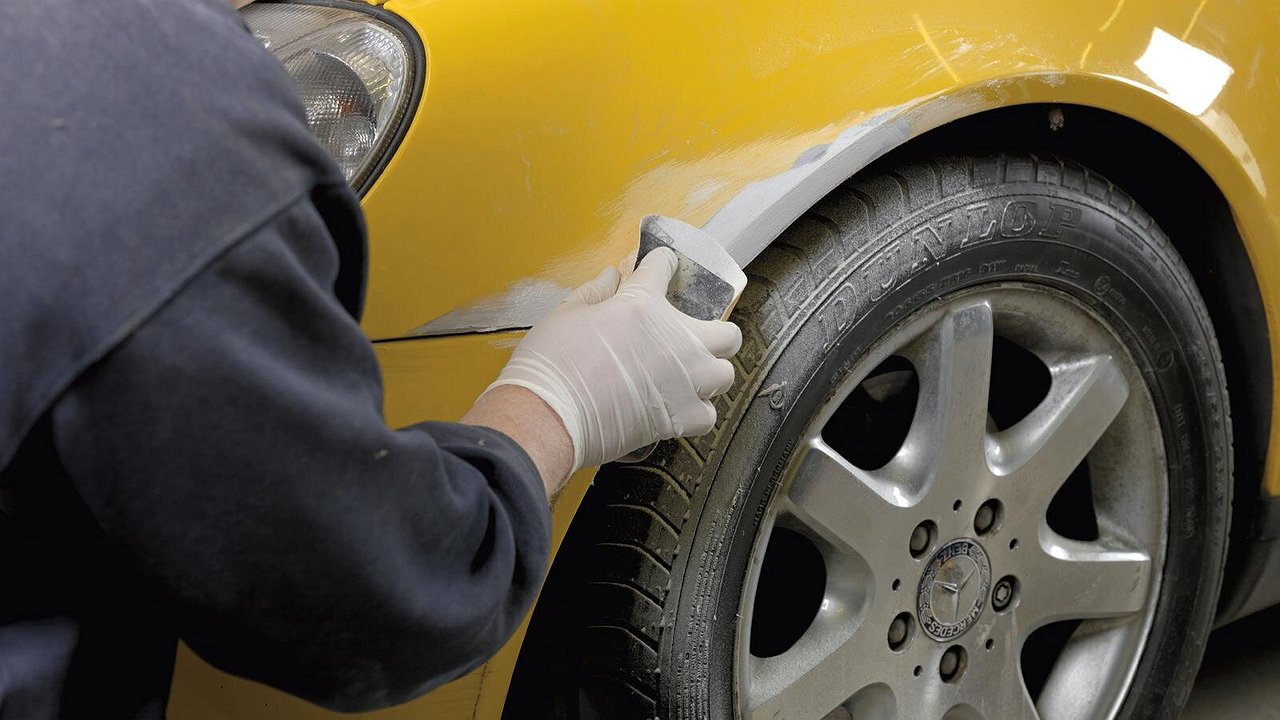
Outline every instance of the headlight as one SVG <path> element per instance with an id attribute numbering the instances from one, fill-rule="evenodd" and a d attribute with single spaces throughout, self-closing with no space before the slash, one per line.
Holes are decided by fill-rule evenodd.
<path id="1" fill-rule="evenodd" d="M 420 91 L 426 61 L 410 30 L 384 11 L 303 4 L 261 3 L 247 6 L 240 12 L 253 33 L 283 64 L 299 89 L 311 130 L 339 164 L 348 181 L 358 192 L 366 189 L 389 156 L 409 119 L 410 106 Z"/>

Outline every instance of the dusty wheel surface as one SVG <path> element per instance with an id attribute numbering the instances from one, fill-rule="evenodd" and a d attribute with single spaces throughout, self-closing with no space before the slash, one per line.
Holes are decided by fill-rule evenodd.
<path id="1" fill-rule="evenodd" d="M 873 169 L 840 188 L 795 224 L 747 270 L 751 281 L 737 313 L 745 338 L 736 385 L 717 405 L 722 419 L 710 437 L 663 444 L 647 465 L 604 468 L 591 492 L 586 529 L 576 532 L 572 578 L 553 581 L 572 602 L 572 675 L 555 684 L 554 714 L 565 717 L 761 718 L 1088 718 L 1177 716 L 1198 666 L 1221 582 L 1230 508 L 1230 430 L 1225 383 L 1212 326 L 1189 274 L 1157 225 L 1121 191 L 1083 167 L 1055 159 L 1002 156 L 948 159 Z"/>
<path id="2" fill-rule="evenodd" d="M 738 703 L 742 717 L 828 717 L 864 716 L 1030 718 L 1111 716 L 1124 696 L 1149 631 L 1162 576 L 1167 518 L 1166 461 L 1153 405 L 1138 368 L 1123 346 L 1085 306 L 1054 290 L 1007 281 L 961 291 L 928 305 L 891 330 L 850 369 L 799 437 L 750 557 L 737 637 Z M 1035 706 L 1022 674 L 1022 652 L 1036 632 L 1059 622 L 1076 623 L 1071 640 L 1045 651 L 1056 654 L 1050 675 L 1038 681 Z M 1075 492 L 1069 509 L 1049 511 L 1060 490 Z M 779 617 L 790 614 L 809 620 L 799 634 Z M 805 603 L 796 589 L 820 585 Z M 868 421 L 898 432 L 870 433 Z"/>

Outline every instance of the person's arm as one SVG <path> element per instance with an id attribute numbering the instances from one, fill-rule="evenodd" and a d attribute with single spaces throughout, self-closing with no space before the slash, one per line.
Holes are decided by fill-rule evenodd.
<path id="1" fill-rule="evenodd" d="M 697 320 L 676 310 L 665 297 L 678 258 L 668 248 L 652 251 L 625 281 L 615 268 L 607 268 L 593 280 L 580 286 L 526 334 L 497 378 L 462 421 L 501 429 L 525 448 L 539 467 L 550 498 L 571 471 L 612 461 L 637 448 L 665 439 L 703 434 L 713 427 L 717 414 L 709 399 L 728 390 L 736 375 L 728 359 L 741 347 L 741 332 L 730 322 Z"/>
<path id="2" fill-rule="evenodd" d="M 574 468 L 601 463 L 657 439 L 707 431 L 716 417 L 707 399 L 730 385 L 733 367 L 714 355 L 733 353 L 739 341 L 736 327 L 683 317 L 661 296 L 675 264 L 670 253 L 656 252 L 620 286 L 615 270 L 582 287 L 528 334 L 501 375 L 460 423 L 427 422 L 394 432 L 382 420 L 380 375 L 370 345 L 333 293 L 339 263 L 326 224 L 305 197 L 223 256 L 74 384 L 51 411 L 56 447 L 78 490 L 106 534 L 136 570 L 178 603 L 188 644 L 215 665 L 333 708 L 355 710 L 400 703 L 470 670 L 501 647 L 531 605 L 544 575 L 551 533 L 547 500 Z"/>
<path id="3" fill-rule="evenodd" d="M 424 423 L 393 432 L 383 421 L 379 370 L 367 339 L 332 294 L 338 264 L 327 227 L 306 197 L 219 259 L 70 388 L 51 412 L 57 450 L 85 503 L 122 556 L 158 590 L 177 601 L 187 643 L 214 665 L 333 708 L 353 711 L 405 701 L 478 665 L 506 641 L 533 601 L 545 571 L 551 530 L 544 486 L 528 453 L 500 430 L 449 423 Z"/>
<path id="4" fill-rule="evenodd" d="M 526 388 L 515 386 L 501 386 L 484 393 L 461 419 L 459 423 L 489 427 L 507 435 L 527 452 L 540 474 L 548 499 L 558 491 L 572 470 L 574 453 L 571 440 L 560 418 L 545 401 Z"/>
<path id="5" fill-rule="evenodd" d="M 72 386 L 51 411 L 56 448 L 83 499 L 107 535 L 138 572 L 178 603 L 186 642 L 214 665 L 330 707 L 353 711 L 404 702 L 475 667 L 502 646 L 532 603 L 546 570 L 550 530 L 547 499 L 577 467 L 599 464 L 657 439 L 707 431 L 716 419 L 708 398 L 728 388 L 734 372 L 722 355 L 736 351 L 740 335 L 729 323 L 706 323 L 683 316 L 662 297 L 676 260 L 667 252 L 655 252 L 622 284 L 613 270 L 582 287 L 525 337 L 498 379 L 459 423 L 427 422 L 394 432 L 382 421 L 380 376 L 370 345 L 333 293 L 339 263 L 326 224 L 306 197 L 225 254 Z"/>

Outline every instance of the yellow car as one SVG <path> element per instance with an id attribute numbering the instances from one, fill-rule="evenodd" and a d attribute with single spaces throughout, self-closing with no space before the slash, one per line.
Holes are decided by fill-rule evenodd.
<path id="1" fill-rule="evenodd" d="M 734 315 L 747 338 L 715 432 L 704 438 L 662 444 L 647 462 L 578 474 L 554 504 L 556 554 L 541 598 L 525 627 L 491 662 L 419 700 L 369 718 L 1037 718 L 1175 717 L 1186 697 L 1211 627 L 1280 601 L 1280 480 L 1273 423 L 1280 294 L 1280 30 L 1273 3 L 1223 0 L 937 1 L 915 0 L 394 0 L 372 4 L 327 1 L 248 5 L 243 18 L 299 82 L 311 124 L 362 193 L 372 242 L 364 327 L 383 366 L 390 423 L 458 418 L 499 369 L 523 330 L 579 283 L 635 252 L 641 218 L 654 213 L 698 225 L 745 267 L 751 281 Z M 314 718 L 324 710 L 216 671 L 183 650 L 169 710 L 174 718 Z"/>

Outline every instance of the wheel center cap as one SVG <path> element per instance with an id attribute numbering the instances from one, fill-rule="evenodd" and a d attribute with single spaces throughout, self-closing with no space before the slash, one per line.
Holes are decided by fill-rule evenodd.
<path id="1" fill-rule="evenodd" d="M 920 624 L 927 634 L 936 640 L 947 641 L 962 635 L 976 622 L 986 604 L 990 589 L 991 577 L 989 560 L 983 548 L 975 541 L 963 538 L 954 540 L 939 548 L 929 560 L 922 575 L 917 592 L 917 608 Z"/>

